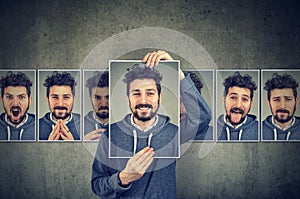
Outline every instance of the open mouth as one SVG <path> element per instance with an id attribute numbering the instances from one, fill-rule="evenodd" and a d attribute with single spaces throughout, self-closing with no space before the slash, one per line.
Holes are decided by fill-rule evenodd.
<path id="1" fill-rule="evenodd" d="M 12 107 L 11 110 L 12 115 L 15 117 L 19 116 L 20 112 L 21 112 L 20 107 Z"/>

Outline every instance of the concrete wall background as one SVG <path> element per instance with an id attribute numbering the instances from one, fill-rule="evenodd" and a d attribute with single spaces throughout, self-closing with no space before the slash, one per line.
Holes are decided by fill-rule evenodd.
<path id="1" fill-rule="evenodd" d="M 0 2 L 0 68 L 5 69 L 45 69 L 50 68 L 77 69 L 89 52 L 102 41 L 116 34 L 130 29 L 142 27 L 162 27 L 178 31 L 191 37 L 203 46 L 212 57 L 219 69 L 239 69 L 300 68 L 299 43 L 300 23 L 299 19 L 300 11 L 297 1 L 215 1 L 157 1 L 111 1 L 89 0 L 59 1 L 33 0 L 29 1 L 5 0 Z M 203 158 L 199 158 L 199 152 L 204 146 L 200 143 L 193 143 L 191 147 L 177 163 L 178 174 L 177 191 L 178 198 L 295 198 L 300 191 L 300 155 L 300 143 L 216 143 L 209 154 Z M 93 157 L 83 143 L 0 143 L 1 160 L 0 165 L 0 190 L 1 198 L 96 198 L 90 190 L 90 176 Z M 130 53 L 119 58 L 136 59 L 144 55 L 145 51 Z"/>

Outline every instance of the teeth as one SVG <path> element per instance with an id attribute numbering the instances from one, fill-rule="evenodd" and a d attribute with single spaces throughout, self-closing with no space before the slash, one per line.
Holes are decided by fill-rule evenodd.
<path id="1" fill-rule="evenodd" d="M 150 108 L 140 108 L 140 110 L 148 110 Z"/>

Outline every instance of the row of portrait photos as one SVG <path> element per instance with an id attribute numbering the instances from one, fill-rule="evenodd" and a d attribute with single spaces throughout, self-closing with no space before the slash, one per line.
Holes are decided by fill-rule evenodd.
<path id="1" fill-rule="evenodd" d="M 300 70 L 296 69 L 272 70 L 274 69 L 250 70 L 221 70 L 199 69 L 184 69 L 184 74 L 196 79 L 200 87 L 196 87 L 207 103 L 212 113 L 212 117 L 206 132 L 197 132 L 193 142 L 249 142 L 300 141 L 300 125 L 297 93 L 299 92 Z M 25 87 L 15 86 L 21 91 L 10 90 L 6 96 L 6 89 L 1 89 L 1 104 L 0 111 L 1 115 L 0 138 L 2 142 L 12 141 L 39 142 L 48 141 L 49 136 L 59 136 L 57 135 L 50 135 L 54 128 L 60 128 L 68 132 L 73 131 L 73 141 L 94 141 L 85 137 L 89 133 L 87 129 L 90 124 L 83 118 L 93 114 L 94 108 L 86 82 L 98 73 L 104 73 L 105 69 L 100 69 L 36 70 L 27 69 L 25 70 L 0 70 L 1 88 L 6 88 L 7 81 L 14 81 L 14 78 L 21 78 L 15 74 L 20 73 L 31 82 L 28 100 L 23 101 L 26 96 L 18 95 Z M 49 91 L 46 84 L 51 85 L 50 77 L 57 73 L 61 74 L 65 73 L 72 77 L 75 83 L 70 95 L 64 95 L 62 100 L 69 101 L 56 107 L 53 101 L 49 100 Z M 55 123 L 51 122 L 53 115 L 49 113 L 54 111 L 55 107 L 60 112 L 70 112 L 73 123 L 69 123 L 66 129 L 63 124 L 59 127 L 54 126 Z M 238 82 L 245 78 L 250 82 L 251 86 L 240 86 Z M 53 140 L 64 141 L 62 137 Z M 277 84 L 277 88 L 271 88 L 273 84 Z M 231 82 L 236 81 L 234 86 L 230 86 Z M 58 100 L 58 96 L 52 96 L 53 99 Z M 61 80 L 52 78 L 53 82 Z M 13 99 L 15 94 L 18 99 Z M 128 106 L 126 101 L 123 106 Z M 224 88 L 229 86 L 228 91 Z M 59 77 L 65 79 L 65 76 Z"/>

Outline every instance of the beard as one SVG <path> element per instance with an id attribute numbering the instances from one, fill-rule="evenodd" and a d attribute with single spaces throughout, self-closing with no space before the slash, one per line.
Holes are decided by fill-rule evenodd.
<path id="1" fill-rule="evenodd" d="M 238 125 L 242 123 L 244 121 L 245 117 L 246 116 L 242 116 L 244 115 L 244 110 L 243 110 L 239 108 L 231 108 L 230 110 L 230 114 L 226 115 L 226 119 L 233 125 Z M 237 121 L 233 121 L 231 113 L 232 114 L 240 114 L 241 116 L 240 120 L 236 122 Z"/>
<path id="2" fill-rule="evenodd" d="M 6 112 L 7 115 L 7 119 L 13 124 L 16 125 L 20 124 L 24 120 L 29 109 L 29 102 L 28 105 L 23 115 L 20 115 L 19 119 L 17 120 L 12 120 L 12 119 L 11 115 L 7 114 L 9 112 L 13 113 L 12 114 L 21 114 L 22 110 L 20 106 L 12 106 L 10 110 L 6 110 L 4 106 L 3 107 Z M 13 111 L 13 109 L 16 110 L 18 110 L 17 113 L 15 112 L 17 111 Z"/>
<path id="3" fill-rule="evenodd" d="M 68 108 L 67 110 L 67 107 L 61 106 L 56 106 L 55 108 L 54 106 L 54 112 L 53 110 L 52 115 L 55 119 L 59 120 L 57 119 L 61 119 L 64 120 L 68 118 L 71 114 L 72 108 L 71 111 L 67 112 Z M 55 110 L 63 110 L 67 111 L 63 114 L 56 114 L 56 111 Z"/>
<path id="4" fill-rule="evenodd" d="M 293 116 L 296 110 L 296 106 L 294 106 L 294 109 L 292 114 L 286 109 L 277 109 L 275 114 L 274 115 L 274 119 L 279 123 L 285 123 L 289 121 L 293 118 Z M 286 113 L 289 115 L 285 116 L 277 113 Z"/>
<path id="5" fill-rule="evenodd" d="M 151 111 L 149 115 L 146 114 L 148 113 L 144 113 L 140 114 L 136 111 L 134 111 L 131 109 L 132 112 L 134 117 L 140 121 L 145 122 L 150 120 L 154 118 L 156 115 L 158 111 L 159 107 L 160 104 L 158 103 L 157 109 L 153 111 Z M 153 106 L 149 104 L 138 104 L 135 106 L 135 110 L 139 109 L 140 108 L 151 108 L 153 110 Z"/>
<path id="6" fill-rule="evenodd" d="M 96 112 L 96 116 L 101 119 L 105 119 L 109 118 L 109 112 L 100 112 Z M 97 109 L 99 110 L 97 111 L 106 110 L 108 111 L 109 109 L 109 107 L 107 106 L 101 106 Z"/>

